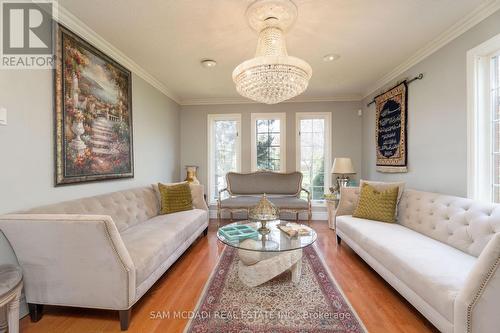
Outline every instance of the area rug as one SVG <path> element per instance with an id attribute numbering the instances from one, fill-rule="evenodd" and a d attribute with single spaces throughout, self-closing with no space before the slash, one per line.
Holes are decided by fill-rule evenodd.
<path id="1" fill-rule="evenodd" d="M 291 279 L 291 272 L 287 271 L 274 279 L 254 288 L 247 287 L 238 279 L 238 262 L 237 249 L 226 247 L 205 288 L 185 330 L 186 333 L 314 333 L 321 332 L 350 333 L 367 332 L 361 321 L 344 296 L 341 290 L 313 246 L 304 249 L 302 260 L 302 274 L 298 284 L 292 284 Z"/>

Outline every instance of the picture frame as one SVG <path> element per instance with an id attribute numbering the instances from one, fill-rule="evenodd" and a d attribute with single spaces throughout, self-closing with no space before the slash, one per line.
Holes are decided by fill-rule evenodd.
<path id="1" fill-rule="evenodd" d="M 132 77 L 130 71 L 79 36 L 57 22 L 55 28 L 54 108 L 55 120 L 55 186 L 134 177 L 133 136 L 132 97 Z"/>

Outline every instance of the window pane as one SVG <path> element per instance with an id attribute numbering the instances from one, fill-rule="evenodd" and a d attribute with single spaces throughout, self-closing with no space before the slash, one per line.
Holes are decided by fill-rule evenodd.
<path id="1" fill-rule="evenodd" d="M 493 172 L 493 185 L 500 185 L 500 154 L 495 154 L 493 157 L 493 165 L 494 163 Z"/>
<path id="2" fill-rule="evenodd" d="M 269 150 L 269 158 L 273 160 L 279 160 L 280 156 L 280 147 L 271 147 Z"/>
<path id="3" fill-rule="evenodd" d="M 301 130 L 301 132 L 307 132 L 311 133 L 312 131 L 312 126 L 313 120 L 311 119 L 303 119 L 305 120 L 301 120 L 300 126 Z"/>
<path id="4" fill-rule="evenodd" d="M 491 101 L 493 109 L 493 119 L 500 119 L 500 63 L 499 56 L 492 58 L 492 63 L 493 69 L 492 73 L 491 94 Z"/>
<path id="5" fill-rule="evenodd" d="M 313 131 L 316 133 L 320 133 L 324 132 L 324 120 L 322 119 L 314 119 L 313 122 Z"/>
<path id="6" fill-rule="evenodd" d="M 301 146 L 305 148 L 306 147 L 312 147 L 313 143 L 313 136 L 312 132 L 310 132 L 302 131 L 300 137 L 301 135 Z"/>
<path id="7" fill-rule="evenodd" d="M 500 119 L 500 88 L 499 88 L 495 91 L 497 92 L 493 94 L 493 100 L 492 104 L 494 109 L 494 119 Z"/>
<path id="8" fill-rule="evenodd" d="M 493 122 L 493 152 L 495 153 L 500 152 L 500 121 L 497 121 Z"/>
<path id="9" fill-rule="evenodd" d="M 265 145 L 269 139 L 269 135 L 267 133 L 265 134 L 257 134 L 257 140 L 258 144 L 263 144 Z"/>
<path id="10" fill-rule="evenodd" d="M 300 135 L 300 171 L 304 174 L 303 182 L 303 186 L 310 191 L 313 200 L 323 200 L 325 191 L 325 172 L 324 168 L 325 154 L 325 119 L 321 118 L 317 118 L 313 119 L 301 119 L 299 126 L 301 130 Z M 305 194 L 301 194 L 304 198 L 308 195 Z"/>
<path id="11" fill-rule="evenodd" d="M 257 133 L 267 133 L 269 131 L 268 128 L 268 120 L 258 120 L 256 121 L 257 127 Z"/>
<path id="12" fill-rule="evenodd" d="M 497 203 L 500 202 L 500 186 L 494 186 L 493 191 L 493 201 Z"/>
<path id="13" fill-rule="evenodd" d="M 256 120 L 256 144 L 257 170 L 265 170 L 280 171 L 281 162 L 280 161 L 281 143 L 280 132 L 280 119 L 259 120 Z"/>
<path id="14" fill-rule="evenodd" d="M 499 122 L 500 114 L 500 96 L 499 98 L 500 90 L 500 65 L 499 56 L 497 56 L 492 58 L 491 63 L 492 68 L 491 73 L 492 73 L 490 86 L 491 88 L 491 113 L 493 121 L 492 124 L 492 150 L 493 148 L 492 157 L 492 170 L 491 174 L 492 180 L 492 200 L 497 203 L 500 202 L 500 120 Z"/>
<path id="15" fill-rule="evenodd" d="M 280 133 L 280 120 L 278 119 L 272 119 L 274 120 L 269 120 L 269 131 L 272 132 L 276 133 Z"/>
<path id="16" fill-rule="evenodd" d="M 308 170 L 312 167 L 313 155 L 313 147 L 311 146 L 301 146 L 301 165 L 307 165 L 308 167 L 307 171 Z"/>
<path id="17" fill-rule="evenodd" d="M 226 187 L 226 183 L 225 176 L 227 172 L 233 171 L 237 171 L 237 156 L 238 122 L 235 120 L 216 120 L 212 122 L 213 130 L 213 137 L 212 141 L 213 149 L 213 173 L 212 178 L 214 186 L 214 190 L 212 194 L 212 199 L 217 199 L 219 190 L 220 190 Z"/>

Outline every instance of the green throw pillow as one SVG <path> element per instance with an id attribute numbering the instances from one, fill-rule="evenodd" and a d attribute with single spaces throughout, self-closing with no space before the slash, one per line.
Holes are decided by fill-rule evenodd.
<path id="1" fill-rule="evenodd" d="M 387 189 L 382 191 L 378 191 L 372 186 L 365 183 L 362 187 L 358 204 L 353 214 L 354 217 L 393 223 L 396 222 L 396 217 L 395 219 L 399 188 L 397 187 Z"/>
<path id="2" fill-rule="evenodd" d="M 161 214 L 168 214 L 176 212 L 184 211 L 193 209 L 193 203 L 191 190 L 188 182 L 172 185 L 166 185 L 159 183 L 158 186 L 161 197 Z"/>

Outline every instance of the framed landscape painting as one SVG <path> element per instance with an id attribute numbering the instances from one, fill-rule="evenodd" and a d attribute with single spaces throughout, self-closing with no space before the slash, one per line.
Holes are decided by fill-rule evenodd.
<path id="1" fill-rule="evenodd" d="M 134 176 L 132 115 L 131 72 L 64 27 L 58 24 L 56 28 L 56 62 L 54 78 L 55 90 L 55 127 L 56 185 L 122 178 L 130 178 Z"/>

